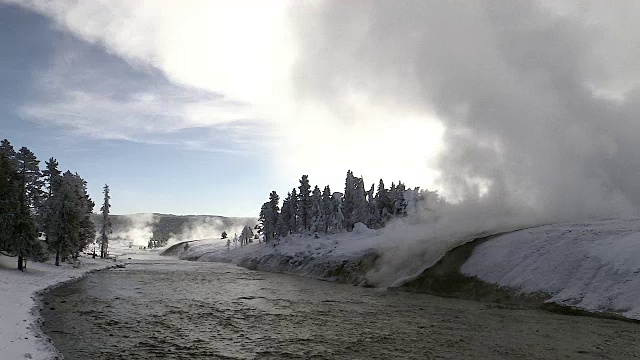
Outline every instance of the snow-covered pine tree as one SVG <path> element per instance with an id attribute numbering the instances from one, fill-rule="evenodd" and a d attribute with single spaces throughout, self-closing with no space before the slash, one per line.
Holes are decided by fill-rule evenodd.
<path id="1" fill-rule="evenodd" d="M 221 239 L 227 239 L 228 235 L 226 232 L 227 231 L 223 231 L 221 235 Z"/>
<path id="2" fill-rule="evenodd" d="M 22 147 L 16 155 L 19 187 L 19 207 L 16 216 L 15 230 L 12 247 L 14 253 L 18 258 L 18 269 L 22 270 L 25 259 L 38 251 L 40 244 L 38 239 L 39 235 L 36 217 L 40 212 L 42 208 L 42 189 L 43 185 L 42 174 L 39 167 L 39 162 L 33 153 L 27 147 Z"/>
<path id="3" fill-rule="evenodd" d="M 79 253 L 88 247 L 92 243 L 94 243 L 96 231 L 95 226 L 91 218 L 95 205 L 88 193 L 86 180 L 82 179 L 77 173 L 73 175 L 76 181 L 76 189 L 79 199 L 80 208 L 78 209 L 81 218 L 79 226 L 80 230 L 78 241 L 72 255 L 75 261 L 77 260 Z"/>
<path id="4" fill-rule="evenodd" d="M 16 222 L 15 222 L 19 207 L 19 197 L 20 192 L 19 179 L 14 149 L 8 140 L 4 139 L 0 144 L 0 253 L 7 255 L 12 255 L 12 244 L 14 236 Z"/>
<path id="5" fill-rule="evenodd" d="M 354 203 L 354 194 L 356 185 L 356 181 L 352 171 L 348 169 L 345 181 L 345 190 L 342 205 L 341 211 L 344 218 L 344 226 L 349 232 L 352 228 L 354 223 L 353 219 Z"/>
<path id="6" fill-rule="evenodd" d="M 382 179 L 380 179 L 378 186 L 377 192 L 375 196 L 376 208 L 376 220 L 381 228 L 387 222 L 390 216 L 392 209 L 392 203 L 389 192 L 385 187 L 385 185 Z"/>
<path id="7" fill-rule="evenodd" d="M 335 220 L 336 210 L 334 207 L 334 203 L 329 185 L 326 185 L 323 190 L 322 195 L 322 206 L 323 220 L 322 229 L 325 233 L 329 232 Z"/>
<path id="8" fill-rule="evenodd" d="M 369 211 L 366 200 L 366 191 L 364 187 L 364 183 L 363 178 L 355 178 L 355 188 L 353 192 L 353 209 L 351 221 L 352 221 L 352 228 L 354 224 L 360 222 L 367 225 L 369 218 Z"/>
<path id="9" fill-rule="evenodd" d="M 303 232 L 311 229 L 312 218 L 311 211 L 312 213 L 311 190 L 308 175 L 303 175 L 299 181 L 300 183 L 298 197 L 298 216 L 300 220 L 300 225 Z"/>
<path id="10" fill-rule="evenodd" d="M 393 201 L 393 215 L 398 216 L 406 216 L 406 209 L 407 205 L 406 201 L 404 197 L 405 190 L 405 186 L 400 180 L 392 193 Z"/>
<path id="11" fill-rule="evenodd" d="M 245 225 L 242 230 L 240 236 L 241 246 L 244 245 L 248 244 L 250 240 L 253 236 L 253 232 L 250 226 Z"/>
<path id="12" fill-rule="evenodd" d="M 298 208 L 299 204 L 297 191 L 294 187 L 291 192 L 291 196 L 289 206 L 290 209 L 289 228 L 292 234 L 299 233 L 299 225 L 300 223 L 298 217 Z"/>
<path id="13" fill-rule="evenodd" d="M 278 217 L 277 231 L 278 237 L 285 237 L 291 233 L 290 222 L 291 224 L 292 210 L 291 208 L 292 204 L 292 197 L 290 191 L 283 200 L 279 218 Z"/>
<path id="14" fill-rule="evenodd" d="M 374 228 L 376 225 L 376 207 L 374 195 L 375 193 L 375 184 L 372 184 L 370 188 L 366 193 L 367 199 L 368 221 L 366 225 L 370 228 Z"/>
<path id="15" fill-rule="evenodd" d="M 276 226 L 278 222 L 279 212 L 279 197 L 275 190 L 270 193 L 269 201 L 264 203 L 261 209 L 259 217 L 259 221 L 262 226 L 263 235 L 264 235 L 265 242 L 269 243 L 268 242 L 276 237 Z"/>
<path id="16" fill-rule="evenodd" d="M 344 202 L 342 193 L 336 192 L 333 195 L 335 209 L 334 222 L 333 226 L 334 230 L 334 233 L 342 230 L 345 221 L 345 217 L 343 213 L 342 207 Z"/>
<path id="17" fill-rule="evenodd" d="M 102 223 L 100 235 L 100 257 L 103 258 L 108 256 L 108 249 L 109 241 L 108 236 L 111 232 L 111 222 L 109 218 L 110 208 L 110 191 L 109 187 L 106 183 L 103 188 L 103 204 L 101 208 L 102 219 Z"/>
<path id="18" fill-rule="evenodd" d="M 58 191 L 53 193 L 48 206 L 51 212 L 51 220 L 49 228 L 49 237 L 50 247 L 56 254 L 56 265 L 59 265 L 61 258 L 76 257 L 79 251 L 83 250 L 95 237 L 95 230 L 90 218 L 94 205 L 87 193 L 86 188 L 86 182 L 78 175 L 67 171 L 61 177 Z"/>
<path id="19" fill-rule="evenodd" d="M 318 186 L 316 185 L 312 193 L 311 200 L 311 231 L 315 232 L 319 231 L 322 227 L 324 215 L 322 207 L 322 194 Z"/>
<path id="20" fill-rule="evenodd" d="M 49 245 L 49 227 L 51 220 L 51 199 L 55 192 L 57 192 L 61 181 L 61 172 L 58 168 L 58 161 L 52 157 L 47 161 L 45 161 L 46 167 L 43 173 L 46 191 L 44 196 L 42 216 L 41 221 L 42 221 L 41 228 L 45 235 L 45 242 Z"/>

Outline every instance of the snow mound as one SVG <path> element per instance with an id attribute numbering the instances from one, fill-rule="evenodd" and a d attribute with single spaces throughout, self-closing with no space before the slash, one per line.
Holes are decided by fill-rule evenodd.
<path id="1" fill-rule="evenodd" d="M 543 292 L 551 295 L 549 302 L 572 306 L 595 312 L 615 312 L 629 318 L 640 319 L 640 219 L 604 219 L 575 223 L 551 225 L 513 232 L 496 238 L 477 246 L 471 256 L 460 269 L 466 275 L 476 276 L 484 281 L 514 288 L 524 292 Z"/>
<path id="2" fill-rule="evenodd" d="M 355 224 L 353 229 L 353 233 L 357 235 L 372 235 L 376 234 L 375 230 L 373 230 L 369 229 L 366 225 L 361 222 L 359 222 Z"/>

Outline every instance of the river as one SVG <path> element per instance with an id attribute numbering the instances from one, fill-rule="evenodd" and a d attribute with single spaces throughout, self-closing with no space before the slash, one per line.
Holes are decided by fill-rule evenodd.
<path id="1" fill-rule="evenodd" d="M 227 264 L 168 260 L 164 261 L 134 261 L 125 268 L 98 272 L 82 280 L 56 288 L 43 297 L 43 329 L 66 359 L 400 359 L 462 359 L 611 358 L 640 358 L 640 325 L 614 320 L 555 314 L 535 309 L 515 308 L 495 304 L 331 283 L 290 275 L 252 271 Z"/>

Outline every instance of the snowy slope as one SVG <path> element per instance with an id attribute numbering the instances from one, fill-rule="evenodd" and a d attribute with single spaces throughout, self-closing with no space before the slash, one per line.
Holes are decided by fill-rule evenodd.
<path id="1" fill-rule="evenodd" d="M 355 264 L 367 256 L 374 253 L 374 249 L 384 240 L 379 231 L 367 229 L 363 224 L 357 224 L 353 232 L 334 234 L 319 234 L 318 238 L 308 235 L 292 235 L 280 240 L 277 244 L 263 244 L 253 243 L 240 247 L 233 244 L 227 249 L 226 240 L 202 240 L 188 243 L 187 249 L 180 249 L 177 254 L 179 258 L 200 261 L 213 261 L 228 262 L 239 265 L 266 271 L 290 273 L 317 278 L 331 280 L 327 275 L 340 266 L 347 263 Z"/>
<path id="2" fill-rule="evenodd" d="M 524 292 L 545 292 L 552 296 L 549 301 L 597 312 L 609 311 L 619 313 L 629 318 L 640 319 L 640 219 L 605 219 L 590 221 L 543 226 L 515 232 L 498 237 L 476 247 L 472 255 L 461 268 L 464 274 L 476 276 L 485 281 L 518 289 Z"/>
<path id="3" fill-rule="evenodd" d="M 90 271 L 109 267 L 114 265 L 114 261 L 86 258 L 81 258 L 82 265 L 76 269 L 70 264 L 64 263 L 58 267 L 50 263 L 42 263 L 28 262 L 26 271 L 22 272 L 15 269 L 17 259 L 0 256 L 0 359 L 51 359 L 55 351 L 51 345 L 43 341 L 41 336 L 34 327 L 39 315 L 33 312 L 35 304 L 34 298 L 36 293 L 56 284 L 78 278 Z"/>

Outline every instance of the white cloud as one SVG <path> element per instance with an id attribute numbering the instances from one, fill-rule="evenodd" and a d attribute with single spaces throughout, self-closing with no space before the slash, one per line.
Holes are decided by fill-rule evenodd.
<path id="1" fill-rule="evenodd" d="M 630 180 L 639 163 L 625 154 L 635 152 L 636 124 L 640 68 L 637 64 L 638 35 L 633 2 L 620 2 L 611 7 L 588 1 L 566 4 L 514 2 L 499 7 L 488 0 L 461 7 L 447 2 L 403 2 L 399 3 L 322 1 L 310 3 L 279 1 L 67 1 L 45 2 L 26 0 L 20 3 L 53 19 L 62 28 L 138 66 L 161 70 L 174 84 L 222 95 L 224 100 L 189 98 L 173 109 L 181 116 L 180 127 L 217 126 L 216 121 L 235 123 L 252 115 L 266 119 L 279 137 L 274 146 L 275 171 L 291 186 L 302 172 L 309 174 L 313 182 L 328 183 L 339 188 L 348 167 L 372 182 L 382 176 L 387 182 L 399 178 L 411 185 L 431 186 L 438 175 L 450 195 L 494 194 L 506 202 L 523 203 L 544 210 L 553 206 L 564 213 L 600 206 L 602 198 L 640 201 L 640 189 Z M 145 90 L 125 100 L 121 113 L 164 112 L 160 104 L 180 95 Z M 87 100 L 106 111 L 117 106 L 111 100 L 71 91 L 63 102 L 48 109 L 71 114 Z M 148 121 L 139 126 L 171 131 L 177 124 Z M 129 134 L 130 121 L 124 120 L 117 133 Z M 72 120 L 88 130 L 92 123 Z"/>

